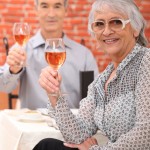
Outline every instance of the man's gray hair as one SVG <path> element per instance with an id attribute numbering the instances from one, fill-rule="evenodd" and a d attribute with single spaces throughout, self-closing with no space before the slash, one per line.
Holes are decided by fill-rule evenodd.
<path id="1" fill-rule="evenodd" d="M 64 0 L 64 6 L 67 7 L 68 1 L 69 0 Z M 38 0 L 34 0 L 35 2 L 36 7 L 38 4 Z"/>
<path id="2" fill-rule="evenodd" d="M 139 32 L 139 36 L 137 38 L 137 43 L 138 43 L 143 46 L 146 46 L 147 44 L 147 40 L 144 33 L 146 25 L 146 22 L 139 10 L 137 6 L 133 0 L 96 0 L 93 4 L 89 15 L 89 19 L 88 26 L 89 32 L 91 35 L 95 35 L 91 32 L 90 28 L 91 24 L 94 20 L 94 13 L 102 10 L 104 5 L 106 4 L 108 6 L 113 10 L 121 14 L 127 15 L 130 20 L 131 20 L 130 22 L 133 29 Z"/>

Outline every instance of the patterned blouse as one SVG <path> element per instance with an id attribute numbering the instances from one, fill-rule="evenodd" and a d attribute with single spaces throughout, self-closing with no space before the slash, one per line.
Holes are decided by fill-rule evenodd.
<path id="1" fill-rule="evenodd" d="M 108 137 L 109 141 L 106 145 L 101 146 L 97 145 L 93 145 L 89 150 L 150 150 L 150 49 L 143 47 L 138 44 L 136 44 L 134 48 L 130 54 L 120 63 L 117 69 L 116 75 L 107 86 L 107 94 L 104 89 L 105 84 L 114 68 L 112 64 L 108 65 L 104 72 L 100 74 L 96 80 L 88 86 L 88 93 L 87 97 L 81 100 L 80 105 L 79 113 L 76 117 L 72 114 L 68 106 L 67 101 L 65 97 L 60 97 L 54 110 L 49 103 L 48 107 L 51 115 L 54 116 L 59 127 L 66 141 L 72 143 L 81 143 L 87 138 L 92 136 L 96 133 L 98 129 L 100 130 Z"/>

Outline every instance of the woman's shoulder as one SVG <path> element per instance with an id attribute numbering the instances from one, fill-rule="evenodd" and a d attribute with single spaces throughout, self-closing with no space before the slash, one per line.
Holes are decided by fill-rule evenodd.
<path id="1" fill-rule="evenodd" d="M 142 61 L 144 63 L 145 62 L 150 63 L 150 48 L 144 47 L 143 46 L 142 52 L 144 53 Z"/>
<path id="2" fill-rule="evenodd" d="M 143 48 L 141 53 L 143 54 L 141 54 L 142 56 L 141 55 L 142 58 L 139 65 L 139 73 L 143 75 L 146 74 L 144 75 L 149 76 L 150 70 L 149 72 L 150 68 L 149 70 L 150 66 L 150 48 L 145 48 L 147 47 Z"/>

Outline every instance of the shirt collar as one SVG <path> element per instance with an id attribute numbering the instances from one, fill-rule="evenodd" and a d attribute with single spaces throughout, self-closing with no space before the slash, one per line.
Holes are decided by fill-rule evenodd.
<path id="1" fill-rule="evenodd" d="M 63 36 L 63 39 L 65 46 L 71 49 L 72 45 L 72 41 L 65 33 Z"/>
<path id="2" fill-rule="evenodd" d="M 128 54 L 125 58 L 119 65 L 116 72 L 116 76 L 123 70 L 128 63 L 130 63 L 133 58 L 141 51 L 142 47 L 142 46 L 137 43 L 134 47 L 132 51 L 130 51 L 132 52 Z M 107 67 L 103 72 L 103 73 L 100 74 L 100 78 L 97 79 L 98 81 L 95 86 L 98 87 L 99 87 L 99 85 L 100 83 L 103 87 L 105 83 L 108 79 L 111 73 L 114 69 L 114 67 L 112 63 L 110 63 Z"/>
<path id="3" fill-rule="evenodd" d="M 45 41 L 41 34 L 41 33 L 40 29 L 35 35 L 36 36 L 33 36 L 32 40 L 33 48 L 39 47 L 40 46 L 46 43 L 45 42 Z"/>
<path id="4" fill-rule="evenodd" d="M 122 61 L 118 66 L 116 71 L 116 75 L 117 74 L 124 69 L 125 66 L 130 62 L 131 62 L 132 59 L 141 51 L 142 47 L 142 46 L 137 43 L 136 43 L 132 50 Z M 111 64 L 110 63 L 104 72 L 104 74 L 107 73 L 105 74 L 109 74 L 113 71 L 114 67 L 112 63 Z"/>
<path id="5" fill-rule="evenodd" d="M 136 55 L 141 51 L 142 47 L 142 46 L 137 43 L 136 44 L 133 49 L 125 58 L 119 65 L 117 69 L 117 72 L 115 73 L 117 73 L 124 69 L 124 68 Z"/>
<path id="6" fill-rule="evenodd" d="M 42 37 L 40 29 L 35 35 L 35 37 L 34 35 L 32 39 L 33 47 L 34 48 L 35 48 L 45 44 L 45 39 Z M 63 39 L 65 46 L 71 49 L 72 45 L 72 43 L 71 45 L 72 41 L 67 35 L 63 33 Z"/>

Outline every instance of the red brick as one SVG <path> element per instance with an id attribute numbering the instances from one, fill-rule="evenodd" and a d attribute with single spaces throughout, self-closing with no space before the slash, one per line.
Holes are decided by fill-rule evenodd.
<path id="1" fill-rule="evenodd" d="M 94 39 L 89 36 L 87 29 L 87 25 L 89 12 L 91 8 L 91 5 L 92 1 L 90 0 L 69 0 L 68 15 L 68 16 L 65 21 L 64 26 L 64 30 L 70 37 L 78 42 L 80 42 L 82 38 L 85 40 L 85 44 L 93 53 L 97 61 L 99 68 L 100 71 L 103 71 L 107 65 L 110 61 L 110 60 L 102 51 L 98 51 L 96 47 L 96 43 Z M 12 35 L 12 29 L 13 23 L 22 20 L 29 23 L 31 27 L 31 35 L 32 35 L 36 32 L 39 27 L 39 26 L 36 15 L 35 14 L 34 5 L 34 1 L 32 0 L 0 0 L 0 6 L 1 14 L 0 22 L 1 20 L 0 29 L 0 38 L 2 39 L 6 35 L 9 39 L 10 46 L 11 45 L 15 42 Z M 135 0 L 144 16 L 144 18 L 147 20 L 147 24 L 148 28 L 146 30 L 146 37 L 147 35 L 149 42 L 150 40 L 150 0 Z M 3 44 L 2 40 L 1 39 L 0 46 L 2 50 L 3 48 Z"/>

